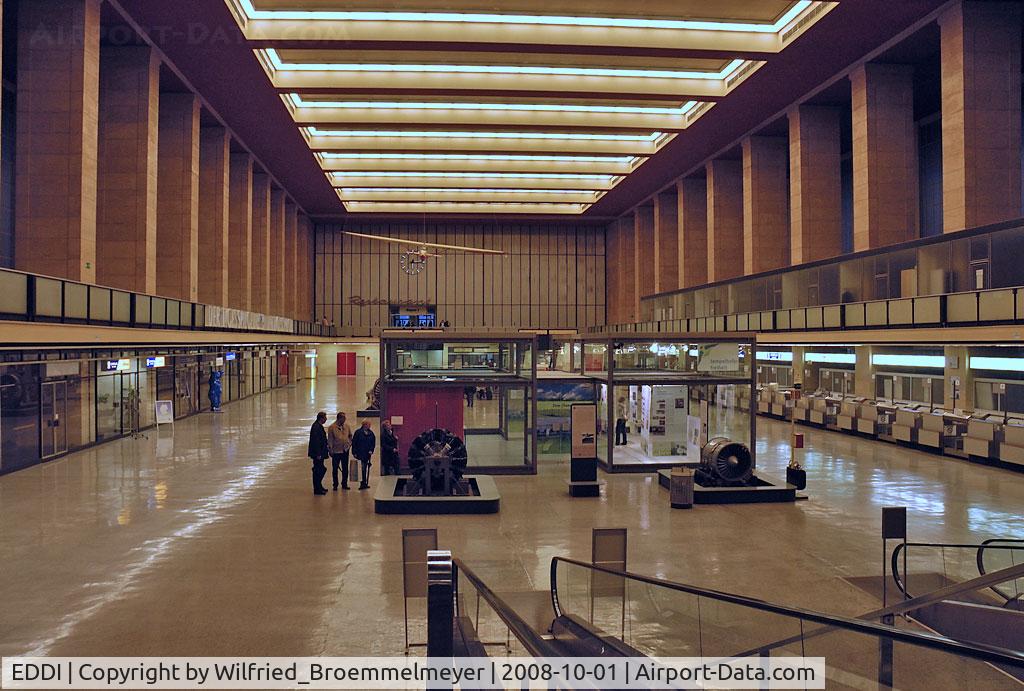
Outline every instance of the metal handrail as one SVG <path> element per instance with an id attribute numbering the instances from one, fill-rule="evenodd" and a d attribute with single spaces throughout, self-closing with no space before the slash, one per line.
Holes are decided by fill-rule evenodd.
<path id="1" fill-rule="evenodd" d="M 1024 653 L 981 644 L 960 642 L 934 635 L 895 628 L 887 625 L 838 615 L 830 615 L 803 609 L 769 603 L 762 600 L 645 576 L 625 571 L 620 571 L 564 557 L 553 557 L 551 564 L 551 594 L 556 616 L 562 615 L 557 592 L 557 564 L 561 562 L 643 583 L 697 596 L 820 624 L 833 629 L 841 629 L 871 636 L 881 639 L 925 647 L 952 654 L 964 656 L 996 664 L 1024 666 Z M 779 644 L 766 644 L 758 647 L 754 652 L 769 650 Z"/>
<path id="2" fill-rule="evenodd" d="M 907 591 L 905 579 L 907 574 L 900 575 L 899 564 L 899 558 L 905 548 L 914 547 L 962 549 L 970 549 L 977 550 L 976 560 L 978 565 L 979 574 L 982 576 L 986 575 L 983 564 L 983 554 L 985 550 L 997 549 L 1010 550 L 1023 550 L 1024 546 L 1020 547 L 1008 545 L 989 544 L 996 542 L 1014 542 L 1024 544 L 1024 540 L 1012 539 L 992 538 L 979 544 L 971 543 L 936 543 L 916 542 L 900 543 L 894 548 L 891 558 L 891 565 L 893 577 L 899 590 L 907 597 L 915 597 Z M 1015 597 L 1006 595 L 993 586 L 989 587 L 1007 601 Z"/>
<path id="3" fill-rule="evenodd" d="M 983 541 L 981 546 L 978 550 L 976 559 L 979 572 L 982 576 L 987 574 L 984 564 L 984 552 L 988 549 L 1009 547 L 1013 549 L 1012 544 L 1020 544 L 1022 549 L 1024 549 L 1024 539 L 1006 538 L 992 538 Z M 991 589 L 1003 598 L 1008 603 L 1020 600 L 1023 594 L 1019 592 L 1008 594 L 1004 592 L 996 586 L 992 586 Z M 1010 544 L 996 544 L 998 543 L 1012 543 Z"/>
<path id="4" fill-rule="evenodd" d="M 453 562 L 455 567 L 454 582 L 458 584 L 458 574 L 461 573 L 473 586 L 508 628 L 511 633 L 532 656 L 552 658 L 562 655 L 546 640 L 539 634 L 510 606 L 478 577 L 462 560 L 455 558 Z"/>

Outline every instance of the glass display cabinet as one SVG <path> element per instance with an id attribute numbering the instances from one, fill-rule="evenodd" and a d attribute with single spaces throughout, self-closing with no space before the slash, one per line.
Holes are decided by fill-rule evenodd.
<path id="1" fill-rule="evenodd" d="M 453 335 L 441 333 L 411 333 L 391 334 L 385 333 L 381 342 L 382 372 L 379 403 L 382 419 L 390 419 L 399 439 L 400 468 L 405 473 L 409 445 L 418 435 L 435 428 L 445 428 L 463 440 L 468 450 L 470 472 L 476 474 L 536 473 L 536 399 L 537 378 L 535 336 L 520 334 Z"/>

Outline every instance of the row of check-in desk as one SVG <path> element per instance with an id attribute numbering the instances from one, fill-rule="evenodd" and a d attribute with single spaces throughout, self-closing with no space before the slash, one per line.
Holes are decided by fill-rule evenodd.
<path id="1" fill-rule="evenodd" d="M 850 396 L 838 396 L 827 392 L 804 393 L 794 400 L 794 391 L 772 385 L 757 387 L 757 413 L 789 421 L 794 416 L 797 423 L 912 446 L 937 453 L 978 461 L 998 461 L 1024 468 L 1024 419 L 989 413 L 970 415 L 924 405 L 891 403 Z"/>

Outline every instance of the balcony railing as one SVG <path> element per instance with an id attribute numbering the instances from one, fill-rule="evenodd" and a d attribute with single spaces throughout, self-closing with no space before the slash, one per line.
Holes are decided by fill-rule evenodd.
<path id="1" fill-rule="evenodd" d="M 334 327 L 282 317 L 138 293 L 0 268 L 0 319 L 6 320 L 159 329 L 259 332 L 289 334 L 321 338 L 336 336 Z"/>
<path id="2" fill-rule="evenodd" d="M 939 327 L 1010 324 L 1024 322 L 1024 287 L 1018 287 L 841 304 L 758 311 L 684 319 L 674 319 L 588 328 L 588 333 L 691 333 L 817 331 L 892 328 Z"/>

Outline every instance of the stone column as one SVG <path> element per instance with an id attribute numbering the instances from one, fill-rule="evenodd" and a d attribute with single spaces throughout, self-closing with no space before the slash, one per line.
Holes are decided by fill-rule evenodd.
<path id="1" fill-rule="evenodd" d="M 200 105 L 197 97 L 191 93 L 164 93 L 160 95 L 157 245 L 157 293 L 163 296 L 189 301 L 197 300 L 198 286 Z"/>
<path id="2" fill-rule="evenodd" d="M 286 200 L 283 190 L 272 188 L 271 197 L 270 243 L 269 266 L 270 285 L 269 294 L 269 310 L 271 314 L 278 315 L 284 314 L 285 293 L 284 286 L 284 264 L 285 210 Z"/>
<path id="3" fill-rule="evenodd" d="M 249 310 L 251 301 L 252 264 L 251 259 L 253 207 L 253 159 L 249 153 L 231 153 L 230 159 L 229 226 L 230 250 L 228 258 L 228 274 L 230 278 L 228 289 L 228 304 L 235 309 Z"/>
<path id="4" fill-rule="evenodd" d="M 705 178 L 685 178 L 677 182 L 678 237 L 678 247 L 679 287 L 684 288 L 697 286 L 706 283 L 708 279 L 707 206 L 707 187 Z"/>
<path id="5" fill-rule="evenodd" d="M 271 234 L 270 230 L 271 220 L 271 182 L 269 176 L 262 172 L 253 172 L 252 205 L 251 280 L 251 293 L 250 310 L 265 314 L 270 312 L 270 262 Z"/>
<path id="6" fill-rule="evenodd" d="M 744 274 L 752 274 L 788 266 L 790 262 L 788 162 L 788 143 L 785 137 L 752 136 L 742 142 L 743 160 L 743 242 Z"/>
<path id="7" fill-rule="evenodd" d="M 298 299 L 300 289 L 299 285 L 298 256 L 298 210 L 294 202 L 287 202 L 285 208 L 284 264 L 284 303 L 282 313 L 286 317 L 297 319 L 299 311 Z"/>
<path id="8" fill-rule="evenodd" d="M 915 125 L 913 115 L 913 70 L 911 66 L 868 63 L 856 69 L 851 75 L 853 156 L 854 250 L 859 251 L 912 240 L 918 237 L 918 179 Z"/>
<path id="9" fill-rule="evenodd" d="M 842 219 L 840 109 L 836 107 L 801 105 L 789 111 L 790 222 L 791 264 L 795 265 L 839 256 L 842 252 Z"/>
<path id="10" fill-rule="evenodd" d="M 17 117 L 15 185 L 15 265 L 20 270 L 87 282 L 95 282 L 98 148 L 100 0 L 35 0 L 21 3 L 18 9 Z"/>
<path id="11" fill-rule="evenodd" d="M 1021 5 L 1017 2 L 983 2 L 961 0 L 940 17 L 941 42 L 943 227 L 946 233 L 1021 217 Z"/>
<path id="12" fill-rule="evenodd" d="M 634 273 L 636 284 L 634 319 L 638 321 L 641 317 L 640 298 L 655 293 L 655 276 L 657 269 L 655 250 L 655 231 L 654 206 L 643 206 L 637 208 L 634 213 L 635 233 L 635 245 L 633 253 Z"/>
<path id="13" fill-rule="evenodd" d="M 678 207 L 676 190 L 674 189 L 658 194 L 655 198 L 654 209 L 655 264 L 656 264 L 654 293 L 678 289 L 679 285 L 679 261 L 680 255 L 678 239 Z"/>
<path id="14" fill-rule="evenodd" d="M 150 46 L 105 46 L 100 50 L 99 138 L 96 278 L 99 284 L 131 291 L 153 294 L 157 288 L 157 188 L 159 113 L 159 82 L 160 60 Z"/>
<path id="15" fill-rule="evenodd" d="M 225 306 L 229 304 L 230 191 L 230 135 L 224 127 L 207 127 L 201 129 L 199 220 L 199 262 L 198 301 L 212 305 Z"/>
<path id="16" fill-rule="evenodd" d="M 744 264 L 743 178 L 741 161 L 716 159 L 706 163 L 707 183 L 707 211 L 708 283 L 736 277 L 743 274 Z"/>

